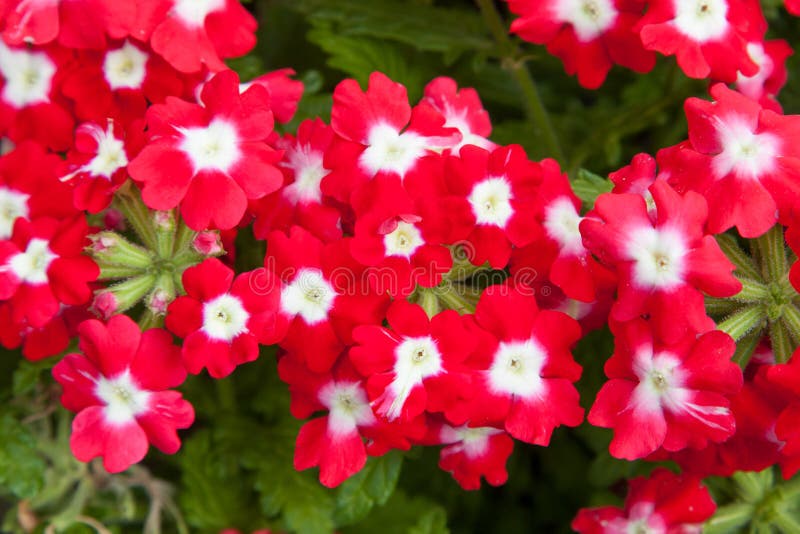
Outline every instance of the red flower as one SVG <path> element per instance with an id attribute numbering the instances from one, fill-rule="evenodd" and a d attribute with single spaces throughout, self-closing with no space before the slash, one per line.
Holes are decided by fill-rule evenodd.
<path id="1" fill-rule="evenodd" d="M 655 66 L 655 55 L 643 48 L 638 35 L 632 29 L 641 17 L 645 3 L 639 0 L 509 0 L 510 11 L 521 16 L 511 24 L 511 31 L 526 41 L 546 45 L 548 52 L 559 57 L 563 61 L 566 72 L 572 76 L 577 73 L 579 82 L 584 88 L 595 89 L 602 85 L 613 64 L 619 64 L 640 73 L 649 72 Z"/>
<path id="2" fill-rule="evenodd" d="M 367 452 L 363 437 L 373 438 L 380 434 L 379 429 L 382 425 L 374 415 L 369 405 L 366 392 L 360 378 L 346 358 L 342 358 L 332 370 L 323 374 L 312 373 L 290 353 L 279 360 L 278 369 L 281 379 L 288 383 L 292 401 L 290 409 L 295 417 L 304 419 L 321 410 L 327 411 L 327 415 L 310 420 L 301 428 L 297 438 L 294 461 L 295 468 L 300 470 L 320 466 L 319 481 L 327 487 L 335 487 L 360 470 L 366 464 Z"/>
<path id="3" fill-rule="evenodd" d="M 413 171 L 422 157 L 452 146 L 460 140 L 460 135 L 456 129 L 444 127 L 445 118 L 429 104 L 424 101 L 412 109 L 408 102 L 407 92 L 404 86 L 391 80 L 382 73 L 375 72 L 370 75 L 368 90 L 364 93 L 355 80 L 345 80 L 336 86 L 333 97 L 334 102 L 331 114 L 331 126 L 338 136 L 332 147 L 325 153 L 325 167 L 332 170 L 322 183 L 323 192 L 344 203 L 349 203 L 353 194 L 376 177 L 391 177 L 402 180 Z"/>
<path id="4" fill-rule="evenodd" d="M 731 274 L 735 267 L 724 255 L 712 236 L 705 234 L 706 203 L 704 198 L 691 191 L 680 197 L 664 180 L 656 180 L 650 188 L 658 214 L 655 221 L 651 220 L 643 196 L 632 194 L 602 194 L 597 200 L 593 216 L 588 216 L 579 224 L 585 246 L 603 262 L 616 270 L 619 279 L 617 299 L 611 310 L 611 317 L 617 321 L 629 321 L 644 315 L 649 315 L 659 338 L 672 342 L 684 336 L 687 331 L 704 332 L 714 327 L 714 323 L 706 314 L 701 290 L 718 297 L 732 296 L 741 289 L 741 283 Z"/>
<path id="5" fill-rule="evenodd" d="M 68 154 L 64 165 L 66 173 L 59 179 L 63 182 L 68 182 L 74 185 L 73 202 L 76 208 L 94 214 L 106 209 L 110 205 L 114 193 L 127 179 L 127 165 L 132 156 L 137 153 L 144 141 L 143 122 L 136 122 L 127 133 L 120 124 L 109 119 L 104 127 L 92 122 L 81 124 L 76 130 L 74 147 Z"/>
<path id="6" fill-rule="evenodd" d="M 60 105 L 56 98 L 60 79 L 67 70 L 65 67 L 69 57 L 68 51 L 59 48 L 39 49 L 23 47 L 7 47 L 0 39 L 0 135 L 6 135 L 15 143 L 27 139 L 33 139 L 56 151 L 66 150 L 71 145 L 74 123 L 72 118 L 65 108 Z"/>
<path id="7" fill-rule="evenodd" d="M 639 477 L 629 481 L 629 492 L 625 500 L 624 509 L 612 506 L 580 510 L 570 527 L 581 534 L 621 534 L 631 532 L 654 532 L 676 534 L 700 534 L 703 529 L 703 523 L 714 514 L 716 507 L 707 488 L 701 485 L 700 479 L 694 476 L 677 475 L 663 468 L 657 468 L 651 474 L 649 478 Z"/>
<path id="8" fill-rule="evenodd" d="M 775 98 L 786 82 L 788 75 L 786 65 L 787 58 L 793 54 L 793 50 L 785 40 L 772 40 L 763 42 L 751 42 L 747 44 L 747 52 L 752 60 L 758 65 L 758 72 L 750 76 L 745 76 L 740 72 L 737 77 L 735 88 L 741 93 L 751 99 L 759 102 L 762 107 L 780 113 L 782 108 Z"/>
<path id="9" fill-rule="evenodd" d="M 567 297 L 584 302 L 593 302 L 597 300 L 599 287 L 608 285 L 611 275 L 606 268 L 599 264 L 584 247 L 579 229 L 581 202 L 573 192 L 566 174 L 561 172 L 557 163 L 552 160 L 544 160 L 541 164 L 543 179 L 530 215 L 541 225 L 533 242 L 512 252 L 511 271 L 514 276 L 526 277 L 529 270 L 533 282 L 538 286 L 547 281 L 558 287 Z"/>
<path id="10" fill-rule="evenodd" d="M 99 49 L 105 46 L 105 33 L 107 25 L 114 27 L 127 13 L 129 8 L 111 0 L 48 0 L 42 1 L 20 0 L 0 0 L 0 28 L 3 40 L 12 45 L 34 44 L 40 45 L 49 43 L 57 39 L 62 46 L 73 48 L 90 48 Z M 130 2 L 132 8 L 135 2 Z"/>
<path id="11" fill-rule="evenodd" d="M 187 295 L 176 298 L 169 306 L 166 318 L 166 327 L 184 340 L 182 351 L 183 360 L 189 373 L 197 374 L 205 367 L 213 378 L 222 378 L 230 374 L 237 365 L 255 360 L 258 356 L 258 344 L 272 345 L 284 336 L 287 325 L 278 314 L 279 285 L 274 283 L 271 288 L 256 286 L 253 282 L 254 272 L 241 273 L 234 281 L 234 271 L 215 258 L 211 258 L 185 270 L 182 277 L 183 286 Z"/>
<path id="12" fill-rule="evenodd" d="M 76 210 L 70 202 L 64 202 L 64 198 L 71 194 L 69 186 L 61 183 L 58 179 L 58 170 L 62 161 L 58 155 L 47 153 L 39 144 L 32 141 L 23 141 L 10 152 L 0 157 L 0 240 L 10 239 L 15 221 L 20 218 L 29 220 L 47 216 L 61 219 L 75 214 Z"/>
<path id="13" fill-rule="evenodd" d="M 264 142 L 272 131 L 273 121 L 265 89 L 256 84 L 240 95 L 237 75 L 232 71 L 225 71 L 216 75 L 203 89 L 202 97 L 205 107 L 168 97 L 166 104 L 151 106 L 147 113 L 149 142 L 130 164 L 127 170 L 134 179 L 143 183 L 142 198 L 150 208 L 166 211 L 180 205 L 181 214 L 189 227 L 198 231 L 211 227 L 227 229 L 237 226 L 245 212 L 248 199 L 257 199 L 279 188 L 283 178 L 274 164 L 280 156 Z"/>
<path id="14" fill-rule="evenodd" d="M 787 243 L 791 249 L 796 255 L 800 256 L 800 221 L 797 221 L 787 230 L 785 236 Z M 789 274 L 789 280 L 797 292 L 800 293 L 800 260 L 796 260 L 791 267 Z"/>
<path id="15" fill-rule="evenodd" d="M 560 312 L 538 309 L 534 298 L 508 286 L 494 285 L 485 290 L 478 303 L 474 317 L 478 327 L 486 331 L 474 356 L 466 364 L 474 369 L 471 401 L 447 408 L 446 415 L 451 422 L 476 427 L 489 425 L 502 427 L 515 438 L 526 442 L 544 446 L 548 445 L 554 429 L 560 425 L 577 426 L 583 421 L 583 409 L 578 405 L 579 395 L 573 384 L 580 377 L 581 369 L 568 350 L 580 338 L 580 328 L 575 320 Z"/>
<path id="16" fill-rule="evenodd" d="M 305 230 L 294 226 L 288 236 L 281 232 L 273 232 L 268 239 L 269 246 L 265 260 L 266 273 L 264 277 L 257 277 L 254 281 L 257 287 L 270 287 L 277 279 L 281 285 L 280 312 L 289 323 L 288 333 L 280 345 L 304 363 L 312 372 L 323 373 L 331 368 L 346 345 L 352 343 L 353 328 L 360 324 L 379 324 L 385 316 L 389 298 L 372 292 L 364 274 L 364 268 L 351 258 L 347 239 L 326 246 Z"/>
<path id="17" fill-rule="evenodd" d="M 767 28 L 758 2 L 754 0 L 693 0 L 651 0 L 646 13 L 637 26 L 645 48 L 657 51 L 667 56 L 676 55 L 678 64 L 687 76 L 694 78 L 712 78 L 730 83 L 736 81 L 739 72 L 750 77 L 757 73 L 758 66 L 747 53 L 747 42 L 761 40 Z"/>
<path id="18" fill-rule="evenodd" d="M 246 90 L 252 84 L 259 84 L 266 88 L 269 94 L 270 107 L 277 121 L 281 123 L 289 123 L 297 110 L 298 104 L 303 95 L 304 85 L 300 80 L 292 80 L 290 76 L 297 74 L 294 70 L 289 68 L 285 68 L 268 72 L 252 80 L 241 85 L 241 91 Z"/>
<path id="19" fill-rule="evenodd" d="M 101 455 L 105 469 L 111 473 L 123 471 L 144 457 L 150 443 L 167 454 L 175 454 L 181 445 L 176 430 L 190 427 L 194 419 L 194 410 L 179 392 L 168 390 L 181 384 L 186 376 L 180 357 L 180 351 L 166 331 L 155 328 L 141 333 L 139 327 L 126 315 L 117 315 L 104 324 L 96 320 L 84 321 L 79 328 L 81 354 L 69 354 L 53 368 L 53 376 L 64 387 L 61 401 L 65 408 L 78 413 L 73 422 L 70 446 L 77 459 L 86 462 Z"/>
<path id="20" fill-rule="evenodd" d="M 492 127 L 488 112 L 484 109 L 476 90 L 472 88 L 465 88 L 459 89 L 455 80 L 447 77 L 438 77 L 427 84 L 424 89 L 424 96 L 423 101 L 429 104 L 445 117 L 445 128 L 456 128 L 461 135 L 461 141 L 450 148 L 456 153 L 465 145 L 474 145 L 489 150 L 493 149 L 496 145 L 487 138 L 491 135 Z"/>
<path id="21" fill-rule="evenodd" d="M 695 190 L 706 197 L 709 207 L 708 229 L 712 233 L 720 233 L 735 225 L 743 237 L 757 237 L 773 226 L 777 220 L 783 221 L 800 203 L 800 138 L 800 116 L 783 116 L 763 108 L 757 103 L 719 83 L 710 89 L 715 102 L 692 98 L 688 99 L 685 106 L 689 128 L 689 143 L 663 150 L 675 159 L 668 164 L 661 164 L 662 169 L 672 166 L 678 167 L 667 179 L 678 188 Z"/>
<path id="22" fill-rule="evenodd" d="M 277 142 L 276 146 L 284 151 L 282 159 L 278 164 L 284 175 L 284 186 L 277 191 L 251 203 L 250 208 L 256 218 L 253 224 L 254 235 L 259 239 L 263 239 L 273 230 L 288 231 L 292 225 L 301 226 L 323 241 L 329 242 L 341 238 L 342 233 L 340 212 L 333 206 L 329 205 L 321 190 L 320 183 L 330 171 L 324 165 L 323 161 L 325 152 L 332 142 L 334 135 L 333 130 L 320 119 L 302 121 L 299 125 L 296 138 L 288 135 Z"/>
<path id="23" fill-rule="evenodd" d="M 632 460 L 647 456 L 661 447 L 672 452 L 689 447 L 697 449 L 705 447 L 708 441 L 722 442 L 734 434 L 735 422 L 729 408 L 729 399 L 742 388 L 742 374 L 740 368 L 730 360 L 735 350 L 735 343 L 726 333 L 713 331 L 697 336 L 691 331 L 676 343 L 664 343 L 654 335 L 646 321 L 638 319 L 614 327 L 616 346 L 615 352 L 605 364 L 605 372 L 610 380 L 602 387 L 588 416 L 589 423 L 614 430 L 614 437 L 610 445 L 611 456 Z"/>
<path id="24" fill-rule="evenodd" d="M 11 240 L 0 241 L 0 300 L 10 300 L 13 321 L 18 324 L 26 323 L 35 329 L 44 326 L 59 312 L 60 304 L 77 305 L 88 303 L 93 293 L 88 285 L 98 277 L 99 269 L 91 259 L 83 254 L 84 247 L 88 245 L 87 234 L 88 228 L 83 215 L 60 221 L 45 216 L 30 222 L 21 218 L 17 219 Z"/>
<path id="25" fill-rule="evenodd" d="M 193 73 L 199 71 L 205 66 L 213 73 L 227 69 L 222 59 L 244 55 L 254 47 L 255 41 L 256 19 L 236 0 L 157 0 L 151 20 L 157 21 L 150 37 L 150 42 L 153 49 L 179 71 L 186 73 Z"/>
<path id="26" fill-rule="evenodd" d="M 467 426 L 453 427 L 445 424 L 432 427 L 430 433 L 434 434 L 434 444 L 445 444 L 440 453 L 439 468 L 452 474 L 461 487 L 466 490 L 479 490 L 482 476 L 490 485 L 497 486 L 504 484 L 507 480 L 506 463 L 513 449 L 513 439 L 503 430 L 491 427 L 479 427 L 475 428 Z"/>
<path id="27" fill-rule="evenodd" d="M 387 310 L 387 320 L 391 329 L 375 325 L 357 326 L 353 333 L 355 345 L 350 350 L 350 357 L 357 370 L 367 378 L 367 389 L 376 414 L 390 421 L 400 419 L 407 422 L 425 412 L 441 412 L 468 395 L 470 383 L 463 362 L 475 349 L 476 342 L 473 335 L 463 326 L 461 315 L 452 310 L 446 310 L 429 319 L 422 307 L 398 299 Z"/>
<path id="28" fill-rule="evenodd" d="M 511 255 L 512 245 L 519 247 L 531 243 L 536 236 L 537 224 L 529 214 L 533 211 L 537 190 L 544 172 L 542 166 L 529 160 L 520 145 L 501 146 L 490 152 L 475 146 L 468 146 L 461 149 L 460 157 L 450 156 L 447 160 L 448 167 L 445 174 L 451 196 L 440 209 L 440 216 L 449 219 L 452 230 L 451 242 L 466 239 L 472 247 L 470 261 L 475 265 L 482 265 L 488 261 L 493 268 L 500 269 L 506 266 Z"/>

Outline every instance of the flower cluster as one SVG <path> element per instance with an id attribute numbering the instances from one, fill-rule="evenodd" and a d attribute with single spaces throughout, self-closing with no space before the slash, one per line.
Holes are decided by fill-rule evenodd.
<path id="1" fill-rule="evenodd" d="M 292 119 L 304 88 L 286 68 L 244 83 L 222 60 L 246 53 L 254 44 L 255 20 L 236 0 L 0 1 L 0 134 L 14 146 L 0 158 L 0 342 L 34 360 L 62 354 L 76 336 L 79 351 L 62 356 L 53 369 L 64 407 L 76 413 L 70 445 L 79 461 L 101 457 L 108 472 L 119 472 L 142 460 L 151 444 L 169 454 L 181 447 L 177 431 L 192 426 L 195 410 L 176 390 L 191 373 L 222 379 L 259 357 L 262 346 L 278 346 L 276 368 L 291 394 L 291 415 L 304 421 L 296 440 L 294 467 L 319 469 L 320 483 L 333 488 L 363 469 L 368 457 L 418 446 L 441 446 L 439 465 L 467 489 L 506 483 L 506 463 L 516 441 L 547 447 L 556 428 L 588 424 L 614 430 L 608 452 L 619 459 L 675 460 L 685 474 L 658 469 L 647 479 L 634 479 L 624 508 L 583 509 L 572 524 L 578 532 L 694 531 L 716 508 L 699 477 L 780 465 L 787 478 L 800 469 L 800 350 L 789 358 L 800 339 L 800 263 L 790 266 L 786 246 L 800 254 L 800 116 L 783 115 L 774 97 L 784 81 L 788 44 L 763 41 L 767 25 L 752 0 L 509 0 L 517 35 L 548 47 L 587 88 L 601 85 L 613 62 L 643 73 L 654 67 L 656 52 L 674 56 L 687 76 L 715 80 L 709 100 L 690 97 L 685 104 L 689 138 L 610 174 L 613 189 L 583 204 L 556 160 L 532 161 L 521 146 L 491 142 L 492 124 L 476 92 L 442 76 L 428 83 L 419 102 L 410 102 L 404 86 L 375 71 L 364 88 L 351 78 L 336 85 L 329 122 L 307 118 L 292 135 L 274 130 Z M 583 335 L 607 324 L 615 340 L 613 355 L 602 354 L 606 379 L 595 399 L 582 398 L 576 385 L 583 369 L 571 352 Z M 236 237 L 246 227 L 267 250 L 248 271 L 235 271 Z M 752 259 L 738 247 L 734 233 L 757 249 Z"/>

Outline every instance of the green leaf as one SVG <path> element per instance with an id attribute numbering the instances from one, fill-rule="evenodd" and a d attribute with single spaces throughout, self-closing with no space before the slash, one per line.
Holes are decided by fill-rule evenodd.
<path id="1" fill-rule="evenodd" d="M 384 506 L 376 506 L 364 520 L 352 526 L 342 529 L 343 534 L 370 534 L 376 532 L 383 534 L 443 534 L 448 533 L 446 512 L 442 506 L 424 497 L 410 497 L 400 490 L 396 490 Z"/>
<path id="2" fill-rule="evenodd" d="M 0 487 L 6 488 L 19 498 L 32 498 L 40 491 L 44 483 L 45 462 L 37 453 L 34 436 L 30 433 L 29 429 L 9 414 L 0 416 L 0 461 Z"/>
<path id="3" fill-rule="evenodd" d="M 403 459 L 402 454 L 397 451 L 392 451 L 383 456 L 369 459 L 365 467 L 358 473 L 343 483 L 336 494 L 336 505 L 334 517 L 338 525 L 345 525 L 354 523 L 366 516 L 374 505 L 383 505 L 391 496 L 397 484 Z"/>
<path id="4" fill-rule="evenodd" d="M 287 0 L 287 6 L 305 14 L 313 26 L 327 25 L 340 35 L 372 38 L 380 42 L 392 41 L 406 44 L 417 50 L 442 53 L 450 63 L 462 53 L 470 50 L 491 51 L 496 46 L 488 34 L 478 11 L 473 9 L 446 8 L 391 0 L 371 0 L 367 2 L 360 0 Z"/>
<path id="5" fill-rule="evenodd" d="M 249 450 L 247 455 L 243 458 L 244 463 L 256 470 L 255 488 L 259 492 L 262 511 L 269 517 L 281 516 L 287 530 L 301 534 L 322 534 L 334 531 L 334 500 L 331 492 L 318 483 L 316 470 L 300 472 L 294 469 L 292 457 L 299 423 L 286 419 L 266 431 L 262 441 L 263 446 L 257 450 Z"/>
<path id="6" fill-rule="evenodd" d="M 574 192 L 584 203 L 587 207 L 591 209 L 599 195 L 611 191 L 613 187 L 613 183 L 608 180 L 585 169 L 581 169 L 577 171 L 577 176 L 571 183 Z"/>

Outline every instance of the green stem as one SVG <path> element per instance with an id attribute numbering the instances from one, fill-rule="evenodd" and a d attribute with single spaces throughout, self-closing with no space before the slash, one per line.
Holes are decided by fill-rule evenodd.
<path id="1" fill-rule="evenodd" d="M 120 266 L 103 266 L 100 270 L 100 274 L 99 279 L 104 280 L 128 278 L 143 274 L 145 271 L 139 268 Z"/>
<path id="2" fill-rule="evenodd" d="M 718 324 L 717 328 L 729 334 L 736 342 L 753 330 L 759 327 L 764 322 L 764 314 L 763 307 L 759 305 L 752 305 L 742 308 L 734 313 Z"/>
<path id="3" fill-rule="evenodd" d="M 793 351 L 793 347 L 790 338 L 789 333 L 782 321 L 777 321 L 770 324 L 769 334 L 772 349 L 775 355 L 776 363 L 786 363 L 789 359 Z"/>
<path id="4" fill-rule="evenodd" d="M 565 162 L 564 154 L 549 116 L 540 96 L 537 86 L 526 65 L 518 59 L 518 50 L 510 38 L 505 24 L 495 5 L 493 0 L 476 0 L 486 24 L 493 36 L 503 57 L 503 67 L 510 71 L 525 97 L 526 112 L 530 121 L 540 129 L 547 152 L 553 157 L 563 163 Z"/>
<path id="5" fill-rule="evenodd" d="M 736 273 L 739 277 L 748 278 L 754 280 L 762 280 L 762 276 L 758 271 L 752 260 L 738 245 L 735 237 L 728 234 L 721 234 L 715 237 L 719 245 L 723 252 L 736 267 Z"/>
<path id="6" fill-rule="evenodd" d="M 796 344 L 800 345 L 800 310 L 795 304 L 787 304 L 784 308 L 782 318 L 781 318 L 786 328 Z"/>
<path id="7" fill-rule="evenodd" d="M 783 226 L 777 222 L 771 229 L 756 240 L 760 254 L 761 264 L 761 268 L 764 279 L 768 282 L 780 282 L 786 277 L 788 270 L 787 260 L 783 232 Z"/>
<path id="8" fill-rule="evenodd" d="M 706 312 L 710 315 L 715 316 L 720 316 L 730 314 L 739 308 L 740 304 L 730 299 L 726 299 L 710 297 L 706 297 L 704 298 Z"/>
<path id="9" fill-rule="evenodd" d="M 732 360 L 739 365 L 744 370 L 747 366 L 752 356 L 759 344 L 762 338 L 762 333 L 759 331 L 753 331 L 736 342 L 736 349 Z"/>
<path id="10" fill-rule="evenodd" d="M 742 290 L 731 298 L 736 301 L 749 303 L 756 302 L 762 302 L 770 298 L 770 293 L 769 288 L 762 283 L 752 279 L 746 278 L 738 278 L 742 284 Z"/>
<path id="11" fill-rule="evenodd" d="M 173 252 L 177 253 L 189 247 L 198 233 L 188 227 L 180 216 L 176 216 L 177 229 L 174 244 Z"/>
<path id="12" fill-rule="evenodd" d="M 155 250 L 157 245 L 155 231 L 153 224 L 152 215 L 149 209 L 144 205 L 139 190 L 129 183 L 128 187 L 120 189 L 115 196 L 115 201 L 118 208 L 129 222 L 147 249 Z"/>

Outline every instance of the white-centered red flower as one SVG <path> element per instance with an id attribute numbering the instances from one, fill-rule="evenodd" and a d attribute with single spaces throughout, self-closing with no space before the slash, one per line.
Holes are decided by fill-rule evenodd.
<path id="1" fill-rule="evenodd" d="M 747 44 L 747 51 L 750 57 L 758 66 L 758 72 L 750 76 L 739 73 L 735 84 L 736 90 L 753 100 L 757 101 L 765 108 L 780 113 L 782 108 L 775 98 L 787 80 L 788 74 L 786 64 L 787 58 L 793 54 L 793 50 L 785 40 L 771 40 L 763 42 L 751 42 Z"/>
<path id="2" fill-rule="evenodd" d="M 462 362 L 475 350 L 476 339 L 464 326 L 461 316 L 453 310 L 446 310 L 429 319 L 422 307 L 397 299 L 388 309 L 386 316 L 390 328 L 374 325 L 357 326 L 353 333 L 355 345 L 349 350 L 350 358 L 357 370 L 367 378 L 367 389 L 375 413 L 389 421 L 402 420 L 407 422 L 426 412 L 441 412 L 469 395 L 470 377 Z"/>
<path id="3" fill-rule="evenodd" d="M 128 170 L 132 178 L 142 183 L 142 199 L 151 209 L 164 210 L 180 207 L 181 214 L 189 227 L 196 230 L 210 228 L 231 229 L 240 222 L 246 210 L 248 199 L 257 199 L 278 189 L 284 180 L 275 164 L 281 155 L 266 144 L 266 139 L 272 132 L 273 118 L 265 88 L 255 84 L 240 95 L 237 75 L 232 71 L 222 71 L 206 84 L 202 93 L 203 106 L 168 97 L 166 104 L 150 106 L 147 113 L 149 142 L 129 165 Z"/>
<path id="4" fill-rule="evenodd" d="M 171 335 L 162 329 L 151 329 L 142 333 L 134 321 L 125 315 L 116 315 L 105 324 L 95 319 L 84 321 L 79 327 L 81 354 L 69 354 L 53 368 L 53 376 L 63 387 L 61 401 L 65 408 L 77 413 L 72 425 L 70 446 L 75 457 L 85 462 L 100 456 L 107 471 L 113 473 L 123 471 L 144 458 L 150 443 L 166 454 L 174 454 L 181 446 L 176 430 L 190 427 L 194 419 L 194 410 L 178 391 L 169 390 L 183 383 L 186 376 L 178 347 L 173 344 Z"/>
<path id="5" fill-rule="evenodd" d="M 361 378 L 346 357 L 341 358 L 333 369 L 325 373 L 313 373 L 290 353 L 279 360 L 278 371 L 282 380 L 288 384 L 291 395 L 291 412 L 296 418 L 304 419 L 319 411 L 327 411 L 326 415 L 312 419 L 304 424 L 297 437 L 294 459 L 294 467 L 300 470 L 320 466 L 319 481 L 327 487 L 335 487 L 359 471 L 366 463 L 367 453 L 380 454 L 390 447 L 408 449 L 410 444 L 393 429 L 378 419 L 370 407 L 365 388 Z"/>
<path id="6" fill-rule="evenodd" d="M 66 67 L 70 57 L 70 51 L 56 47 L 43 48 L 9 47 L 0 39 L 0 135 L 6 135 L 15 143 L 28 139 L 32 139 L 54 150 L 61 151 L 68 149 L 72 142 L 73 118 L 57 99 L 60 80 L 67 71 Z"/>
<path id="7" fill-rule="evenodd" d="M 662 150 L 658 160 L 672 157 L 673 161 L 660 164 L 662 170 L 676 165 L 681 171 L 671 173 L 667 180 L 681 190 L 690 189 L 703 194 L 708 202 L 709 210 L 708 230 L 712 233 L 720 233 L 735 225 L 742 236 L 750 238 L 763 234 L 779 220 L 783 221 L 800 203 L 800 116 L 784 116 L 768 109 L 719 83 L 710 89 L 715 102 L 694 98 L 687 99 L 685 106 L 689 129 L 689 143 Z"/>
<path id="8" fill-rule="evenodd" d="M 472 88 L 458 88 L 456 81 L 447 77 L 438 77 L 427 84 L 424 89 L 423 101 L 431 105 L 445 117 L 445 128 L 456 128 L 461 135 L 461 141 L 449 148 L 456 153 L 465 145 L 475 145 L 490 151 L 496 145 L 487 138 L 491 135 L 492 127 L 488 112 L 484 109 L 477 91 Z"/>
<path id="9" fill-rule="evenodd" d="M 526 41 L 546 45 L 548 52 L 560 58 L 564 64 L 565 71 L 570 75 L 577 74 L 579 83 L 585 88 L 596 89 L 603 83 L 613 64 L 619 64 L 640 73 L 649 72 L 655 64 L 655 54 L 644 49 L 638 35 L 633 29 L 643 13 L 645 2 L 637 0 L 508 0 L 510 11 L 521 16 L 511 24 L 511 31 Z"/>
<path id="10" fill-rule="evenodd" d="M 0 241 L 0 299 L 10 302 L 12 319 L 17 324 L 27 324 L 35 328 L 44 326 L 59 312 L 61 304 L 79 305 L 88 303 L 92 295 L 89 284 L 99 276 L 99 267 L 82 251 L 89 243 L 87 238 L 88 228 L 84 215 L 80 215 L 60 221 L 49 217 L 42 217 L 32 221 L 20 218 L 16 221 L 11 239 Z"/>
<path id="11" fill-rule="evenodd" d="M 732 274 L 734 266 L 726 257 L 712 236 L 706 233 L 707 207 L 704 197 L 691 191 L 681 196 L 663 180 L 656 180 L 650 187 L 656 210 L 656 219 L 651 219 L 645 199 L 640 194 L 622 193 L 608 193 L 598 197 L 594 211 L 579 224 L 584 245 L 604 263 L 616 271 L 618 278 L 617 298 L 611 310 L 612 319 L 623 322 L 643 316 L 649 317 L 659 338 L 675 342 L 689 332 L 704 332 L 714 327 L 714 322 L 706 315 L 702 291 L 715 297 L 728 297 L 740 292 L 741 284 Z"/>
<path id="12" fill-rule="evenodd" d="M 73 186 L 73 203 L 76 209 L 85 210 L 93 214 L 109 207 L 114 193 L 128 179 L 127 168 L 128 163 L 144 144 L 143 120 L 135 123 L 126 131 L 121 124 L 110 119 L 103 125 L 91 122 L 81 124 L 76 130 L 74 146 L 67 155 L 60 180 Z"/>
<path id="13" fill-rule="evenodd" d="M 194 73 L 206 66 L 212 73 L 227 69 L 222 59 L 244 55 L 252 49 L 255 43 L 256 20 L 238 0 L 156 0 L 155 4 L 154 17 L 148 20 L 157 21 L 149 37 L 152 49 L 182 73 Z"/>
<path id="14" fill-rule="evenodd" d="M 509 260 L 513 246 L 519 247 L 531 243 L 536 236 L 537 223 L 530 215 L 534 208 L 537 190 L 542 178 L 543 171 L 540 165 L 529 160 L 523 149 L 518 145 L 499 147 L 490 152 L 479 147 L 468 145 L 461 149 L 459 157 L 452 155 L 447 158 L 446 178 L 449 194 L 441 208 L 441 216 L 447 218 L 451 227 L 451 242 L 466 240 L 471 246 L 471 262 L 475 265 L 482 265 L 487 262 L 494 268 L 504 268 Z"/>
<path id="15" fill-rule="evenodd" d="M 71 202 L 64 202 L 64 197 L 71 194 L 69 186 L 57 180 L 61 159 L 57 154 L 48 154 L 38 142 L 24 141 L 7 154 L 0 156 L 0 240 L 10 239 L 16 220 L 20 218 L 30 220 L 45 216 L 61 219 L 77 214 Z"/>
<path id="16" fill-rule="evenodd" d="M 587 303 L 597 301 L 599 288 L 608 284 L 610 274 L 607 269 L 598 263 L 584 247 L 579 229 L 582 218 L 580 214 L 581 202 L 573 192 L 566 174 L 561 172 L 555 160 L 545 160 L 540 163 L 543 176 L 531 214 L 540 225 L 533 242 L 512 252 L 511 263 L 511 274 L 525 278 L 529 269 L 532 285 L 540 286 L 542 282 L 548 281 L 558 287 L 567 297 Z"/>
<path id="17" fill-rule="evenodd" d="M 700 534 L 703 530 L 703 523 L 715 513 L 716 506 L 707 488 L 701 485 L 701 478 L 689 475 L 677 475 L 663 468 L 656 468 L 648 478 L 638 477 L 629 482 L 629 490 L 623 508 L 610 506 L 580 510 L 571 525 L 572 529 L 581 534 L 665 533 Z"/>
<path id="18" fill-rule="evenodd" d="M 370 77 L 367 91 L 363 91 L 355 80 L 349 79 L 338 84 L 334 91 L 330 124 L 338 137 L 325 155 L 325 166 L 332 170 L 322 183 L 323 192 L 344 203 L 349 203 L 353 194 L 375 178 L 390 178 L 402 180 L 413 171 L 422 157 L 453 146 L 460 141 L 461 135 L 456 128 L 445 128 L 445 118 L 431 105 L 423 101 L 412 109 L 409 103 L 406 88 L 401 84 L 394 82 L 381 72 L 373 72 Z"/>
<path id="19" fill-rule="evenodd" d="M 284 175 L 284 185 L 277 191 L 250 203 L 250 210 L 255 216 L 253 231 L 256 238 L 263 239 L 273 230 L 288 231 L 292 225 L 301 226 L 323 241 L 330 242 L 342 237 L 341 217 L 339 212 L 323 195 L 320 184 L 330 171 L 324 165 L 324 155 L 333 140 L 334 131 L 320 119 L 304 121 L 299 125 L 296 138 L 289 135 L 276 142 L 276 146 L 284 151 L 283 156 L 278 165 Z"/>
<path id="20" fill-rule="evenodd" d="M 675 343 L 664 343 L 655 336 L 646 320 L 637 319 L 614 327 L 616 346 L 614 353 L 604 366 L 609 380 L 599 392 L 587 419 L 592 425 L 615 429 L 609 449 L 612 456 L 632 460 L 644 457 L 662 448 L 673 453 L 687 447 L 702 449 L 709 441 L 720 442 L 729 438 L 735 431 L 735 419 L 730 410 L 730 398 L 741 390 L 743 380 L 741 370 L 731 359 L 736 348 L 732 338 L 723 332 L 714 330 L 698 336 L 690 331 Z"/>
<path id="21" fill-rule="evenodd" d="M 478 328 L 484 331 L 484 339 L 479 342 L 479 348 L 466 364 L 474 370 L 471 399 L 467 402 L 453 405 L 445 411 L 447 418 L 455 424 L 467 424 L 471 427 L 496 426 L 503 428 L 513 437 L 525 442 L 545 446 L 549 444 L 553 430 L 560 425 L 577 426 L 583 421 L 583 410 L 578 403 L 579 395 L 573 383 L 579 379 L 582 370 L 572 357 L 570 349 L 580 336 L 580 327 L 575 320 L 560 312 L 539 309 L 534 298 L 508 285 L 495 285 L 486 289 L 478 302 L 474 318 Z"/>
<path id="22" fill-rule="evenodd" d="M 234 271 L 214 257 L 184 271 L 182 281 L 187 295 L 178 297 L 169 306 L 165 320 L 167 328 L 183 339 L 182 356 L 188 372 L 196 375 L 205 367 L 213 378 L 222 378 L 230 374 L 238 365 L 255 360 L 259 355 L 258 344 L 272 345 L 285 335 L 286 323 L 278 313 L 279 285 L 274 284 L 270 287 L 256 285 L 253 280 L 254 272 L 245 272 L 234 278 Z M 258 273 L 262 282 L 267 273 Z"/>
<path id="23" fill-rule="evenodd" d="M 289 323 L 287 334 L 279 345 L 293 354 L 313 372 L 324 373 L 331 368 L 347 344 L 351 344 L 353 329 L 359 324 L 379 324 L 384 319 L 389 297 L 373 292 L 364 274 L 364 268 L 351 257 L 347 239 L 330 244 L 324 244 L 304 229 L 294 226 L 288 235 L 278 231 L 271 233 L 268 239 L 269 245 L 265 259 L 265 276 L 253 279 L 257 287 L 279 284 L 281 293 L 279 311 Z"/>
<path id="24" fill-rule="evenodd" d="M 766 30 L 766 23 L 758 1 L 752 0 L 650 0 L 646 13 L 637 26 L 646 49 L 657 51 L 667 56 L 675 55 L 679 66 L 687 76 L 694 78 L 711 78 L 729 83 L 736 81 L 738 73 L 749 76 L 757 74 L 758 66 L 749 55 L 747 49 L 747 43 L 761 40 Z"/>

